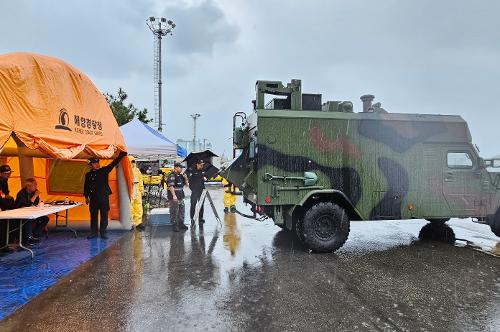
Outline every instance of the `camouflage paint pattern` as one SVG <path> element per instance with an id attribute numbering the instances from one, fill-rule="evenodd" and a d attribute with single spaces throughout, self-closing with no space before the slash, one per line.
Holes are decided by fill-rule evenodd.
<path id="1" fill-rule="evenodd" d="M 473 145 L 467 124 L 460 116 L 412 114 L 352 113 L 322 111 L 257 109 L 246 121 L 244 133 L 253 144 L 244 145 L 242 153 L 226 172 L 228 179 L 241 188 L 246 198 L 257 205 L 266 207 L 279 206 L 284 208 L 284 213 L 305 202 L 311 194 L 338 190 L 346 196 L 362 220 L 389 219 L 470 217 L 485 217 L 495 213 L 500 203 L 499 178 L 482 166 L 482 161 Z M 474 163 L 472 168 L 449 168 L 447 164 L 448 152 L 467 152 Z M 284 179 L 276 177 L 302 177 L 306 171 L 315 173 L 318 178 L 314 186 L 307 188 L 300 179 Z M 283 223 L 281 219 L 270 212 L 276 223 Z M 255 157 L 251 159 L 250 152 L 255 147 Z"/>

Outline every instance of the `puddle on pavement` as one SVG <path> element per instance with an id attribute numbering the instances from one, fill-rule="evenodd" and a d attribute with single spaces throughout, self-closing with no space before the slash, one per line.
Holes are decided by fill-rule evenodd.
<path id="1" fill-rule="evenodd" d="M 232 213 L 226 214 L 219 212 L 221 224 L 215 219 L 210 207 L 205 207 L 205 214 L 207 222 L 203 228 L 191 229 L 183 233 L 175 233 L 167 229 L 159 227 L 152 230 L 151 235 L 144 238 L 144 260 L 149 269 L 160 272 L 166 268 L 172 271 L 168 279 L 169 286 L 180 289 L 187 287 L 192 291 L 197 287 L 204 289 L 216 287 L 218 292 L 225 292 L 238 279 L 237 275 L 249 268 L 258 269 L 264 265 L 282 264 L 284 259 L 295 259 L 310 255 L 309 251 L 296 237 L 292 232 L 282 230 L 273 224 L 272 219 L 260 222 Z M 335 253 L 325 257 L 348 257 L 369 255 L 378 252 L 384 252 L 392 249 L 410 247 L 419 242 L 418 237 L 420 231 L 428 224 L 424 220 L 408 220 L 406 221 L 372 221 L 352 222 L 350 236 L 345 245 Z M 458 231 L 457 238 L 468 238 L 482 235 L 456 226 L 454 222 L 451 228 L 446 225 L 446 230 Z M 222 190 L 211 190 L 211 194 L 217 207 L 222 211 Z M 239 203 L 238 209 L 246 212 L 249 208 Z M 495 254 L 500 254 L 500 241 L 494 249 Z M 464 246 L 457 241 L 456 246 Z M 195 298 L 193 294 L 187 298 Z M 194 271 L 189 270 L 195 265 Z"/>

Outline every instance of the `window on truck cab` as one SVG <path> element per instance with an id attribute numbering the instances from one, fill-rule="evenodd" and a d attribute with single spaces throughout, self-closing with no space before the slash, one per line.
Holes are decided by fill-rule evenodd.
<path id="1" fill-rule="evenodd" d="M 447 155 L 447 164 L 448 168 L 457 169 L 472 169 L 474 166 L 473 160 L 469 152 L 458 152 L 454 151 L 456 152 L 448 152 Z"/>

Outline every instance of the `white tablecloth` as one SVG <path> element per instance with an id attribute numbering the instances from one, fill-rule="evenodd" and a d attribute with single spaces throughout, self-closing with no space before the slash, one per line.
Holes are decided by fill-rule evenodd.
<path id="1" fill-rule="evenodd" d="M 67 205 L 53 205 L 53 206 L 46 204 L 43 208 L 35 206 L 31 207 L 27 207 L 4 211 L 0 211 L 0 220 L 11 219 L 35 219 L 44 216 L 50 215 L 76 207 L 82 205 L 80 202 L 75 204 Z"/>

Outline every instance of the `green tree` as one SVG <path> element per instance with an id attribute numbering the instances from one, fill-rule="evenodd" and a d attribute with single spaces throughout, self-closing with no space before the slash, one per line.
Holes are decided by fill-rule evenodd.
<path id="1" fill-rule="evenodd" d="M 116 95 L 105 93 L 104 95 L 116 119 L 119 126 L 121 126 L 131 121 L 135 117 L 142 122 L 146 124 L 152 122 L 152 119 L 148 118 L 148 112 L 146 108 L 140 110 L 131 103 L 125 104 L 128 97 L 127 93 L 121 88 L 119 88 Z"/>

